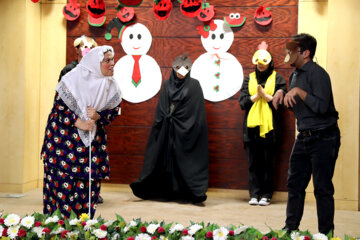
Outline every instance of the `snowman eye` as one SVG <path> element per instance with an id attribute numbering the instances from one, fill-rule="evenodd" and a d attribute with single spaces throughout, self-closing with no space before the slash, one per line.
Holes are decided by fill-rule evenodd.
<path id="1" fill-rule="evenodd" d="M 223 39 L 224 38 L 224 34 L 222 32 L 220 35 L 220 39 Z"/>
<path id="2" fill-rule="evenodd" d="M 215 34 L 212 34 L 211 38 L 214 40 L 215 40 L 216 36 Z"/>
<path id="3" fill-rule="evenodd" d="M 131 39 L 133 39 L 133 34 L 130 34 L 129 37 Z"/>
<path id="4" fill-rule="evenodd" d="M 141 38 L 141 34 L 138 34 L 137 37 L 140 41 Z"/>
<path id="5" fill-rule="evenodd" d="M 231 18 L 229 19 L 234 19 L 235 18 L 235 14 L 234 13 L 230 13 L 229 17 Z"/>
<path id="6" fill-rule="evenodd" d="M 235 19 L 239 19 L 240 18 L 240 14 L 239 13 L 235 13 Z"/>

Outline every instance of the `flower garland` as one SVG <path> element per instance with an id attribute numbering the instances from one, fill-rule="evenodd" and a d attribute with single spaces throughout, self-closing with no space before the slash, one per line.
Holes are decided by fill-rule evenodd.
<path id="1" fill-rule="evenodd" d="M 39 239 L 52 240 L 63 239 L 76 240 L 80 239 L 99 240 L 201 240 L 329 240 L 342 240 L 338 237 L 332 237 L 319 233 L 312 235 L 307 231 L 295 231 L 288 235 L 285 230 L 274 230 L 270 229 L 269 232 L 263 233 L 252 227 L 231 225 L 224 227 L 209 223 L 207 224 L 190 222 L 191 226 L 185 227 L 181 224 L 177 224 L 154 221 L 150 222 L 142 222 L 141 219 L 136 219 L 126 223 L 122 217 L 116 214 L 116 220 L 106 220 L 99 217 L 96 219 L 89 219 L 88 214 L 83 214 L 78 218 L 73 211 L 69 219 L 62 218 L 60 211 L 56 210 L 51 216 L 38 213 L 27 215 L 22 218 L 15 214 L 4 214 L 0 213 L 0 240 L 21 239 Z M 356 240 L 355 238 L 345 235 L 343 240 Z"/>

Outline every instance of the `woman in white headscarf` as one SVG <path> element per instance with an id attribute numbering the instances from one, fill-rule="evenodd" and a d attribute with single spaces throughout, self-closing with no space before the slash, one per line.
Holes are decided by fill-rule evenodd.
<path id="1" fill-rule="evenodd" d="M 121 98 L 121 92 L 116 82 L 113 78 L 114 56 L 113 48 L 109 46 L 100 46 L 91 50 L 72 71 L 65 75 L 56 87 L 56 94 L 53 107 L 49 116 L 45 132 L 44 142 L 41 153 L 44 164 L 44 186 L 43 191 L 44 214 L 50 214 L 58 208 L 64 216 L 69 217 L 72 210 L 78 215 L 82 213 L 88 213 L 89 201 L 89 146 L 91 146 L 91 217 L 94 216 L 100 190 L 101 179 L 109 178 L 109 159 L 107 149 L 106 134 L 104 126 L 110 124 L 118 114 Z"/>

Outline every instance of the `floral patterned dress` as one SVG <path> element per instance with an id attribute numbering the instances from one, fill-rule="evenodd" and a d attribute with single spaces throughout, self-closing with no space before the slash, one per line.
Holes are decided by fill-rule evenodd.
<path id="1" fill-rule="evenodd" d="M 58 208 L 65 217 L 69 217 L 72 209 L 78 216 L 82 213 L 88 213 L 89 191 L 89 184 L 88 180 L 89 176 L 89 147 L 85 147 L 79 136 L 77 128 L 74 125 L 78 117 L 74 112 L 69 109 L 57 93 L 55 97 L 54 104 L 48 119 L 41 154 L 44 164 L 44 175 L 43 198 L 44 214 L 51 214 Z M 114 120 L 118 114 L 119 106 L 112 109 L 99 112 L 100 118 L 97 122 L 97 131 L 91 146 L 91 166 L 92 170 L 91 197 L 91 216 L 94 216 L 99 195 L 101 179 L 108 177 L 110 169 L 107 148 L 107 136 L 104 127 Z"/>

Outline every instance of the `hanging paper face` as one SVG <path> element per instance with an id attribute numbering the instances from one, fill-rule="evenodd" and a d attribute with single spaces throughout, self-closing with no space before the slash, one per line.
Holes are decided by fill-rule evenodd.
<path id="1" fill-rule="evenodd" d="M 272 13 L 268 7 L 264 6 L 260 6 L 255 12 L 254 17 L 255 22 L 260 25 L 263 26 L 269 25 L 272 21 Z"/>
<path id="2" fill-rule="evenodd" d="M 225 17 L 224 16 L 224 21 L 228 26 L 233 27 L 238 27 L 242 26 L 245 22 L 246 21 L 246 17 L 241 16 L 240 13 L 230 13 L 229 16 Z"/>
<path id="3" fill-rule="evenodd" d="M 119 21 L 126 23 L 124 22 L 128 22 L 130 21 L 134 18 L 135 14 L 134 8 L 130 7 L 122 7 L 117 13 L 117 17 L 121 20 Z"/>
<path id="4" fill-rule="evenodd" d="M 292 41 L 286 44 L 285 50 L 286 54 L 284 59 L 284 63 L 288 64 L 292 64 L 296 61 L 297 57 L 297 53 L 299 46 L 300 45 L 296 42 Z"/>
<path id="5" fill-rule="evenodd" d="M 198 16 L 197 17 L 200 21 L 207 22 L 211 20 L 214 16 L 215 15 L 215 11 L 214 6 L 209 4 L 210 3 L 202 3 L 202 6 Z"/>
<path id="6" fill-rule="evenodd" d="M 173 6 L 171 0 L 156 0 L 154 1 L 153 10 L 154 14 L 156 18 L 162 21 L 167 19 L 169 16 Z"/>
<path id="7" fill-rule="evenodd" d="M 88 23 L 92 26 L 98 27 L 103 25 L 106 19 L 105 15 L 106 9 L 105 3 L 104 0 L 88 0 L 86 7 L 86 8 L 88 12 Z"/>
<path id="8" fill-rule="evenodd" d="M 64 6 L 63 10 L 63 14 L 66 20 L 67 19 L 69 21 L 73 21 L 77 19 L 80 15 L 80 4 L 76 2 L 78 1 L 76 0 L 70 0 L 69 3 Z"/>
<path id="9" fill-rule="evenodd" d="M 182 1 L 180 5 L 180 9 L 183 15 L 187 16 L 188 17 L 196 17 L 199 13 L 201 9 L 202 5 L 202 0 L 182 0 Z"/>
<path id="10" fill-rule="evenodd" d="M 118 0 L 120 8 L 121 7 L 125 6 L 128 7 L 137 7 L 141 5 L 139 4 L 141 4 L 143 0 Z"/>

